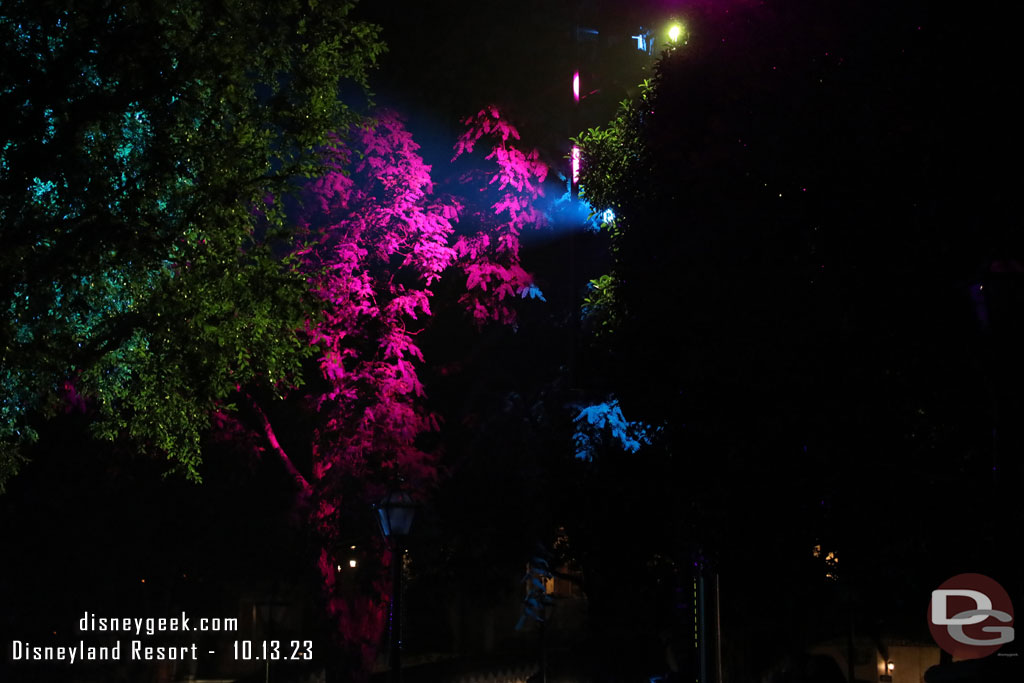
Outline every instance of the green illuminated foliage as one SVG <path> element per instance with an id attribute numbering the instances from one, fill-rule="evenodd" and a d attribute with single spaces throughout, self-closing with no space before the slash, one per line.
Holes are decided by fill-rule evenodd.
<path id="1" fill-rule="evenodd" d="M 644 135 L 645 113 L 651 110 L 656 91 L 652 82 L 644 80 L 637 98 L 623 102 L 617 115 L 604 128 L 590 128 L 573 141 L 582 149 L 582 171 L 581 194 L 592 206 L 614 211 L 615 220 L 602 224 L 611 237 L 611 251 L 616 261 L 620 258 L 623 239 L 638 217 L 644 215 L 646 206 L 652 201 L 655 184 L 639 181 L 655 172 L 652 156 Z M 620 325 L 624 314 L 621 297 L 616 295 L 620 277 L 612 272 L 591 280 L 583 304 L 582 313 L 597 335 L 611 335 Z"/>
<path id="2" fill-rule="evenodd" d="M 0 105 L 5 113 L 0 142 L 0 302 L 7 313 L 0 323 L 2 402 L 0 409 L 0 487 L 20 461 L 18 446 L 28 442 L 66 389 L 95 399 L 97 435 L 109 438 L 129 434 L 147 450 L 164 453 L 192 478 L 198 478 L 199 442 L 213 408 L 221 408 L 238 385 L 256 382 L 273 389 L 291 381 L 307 351 L 296 335 L 310 309 L 304 300 L 306 285 L 285 254 L 281 195 L 288 191 L 291 178 L 316 176 L 322 159 L 313 151 L 327 142 L 327 131 L 346 130 L 356 117 L 337 93 L 347 83 L 364 92 L 367 72 L 383 48 L 375 27 L 348 17 L 354 2 L 325 3 L 303 0 L 150 3 L 138 1 L 110 4 L 15 0 L 0 7 Z"/>

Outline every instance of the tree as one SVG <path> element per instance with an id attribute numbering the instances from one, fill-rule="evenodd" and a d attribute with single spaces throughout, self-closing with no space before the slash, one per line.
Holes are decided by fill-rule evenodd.
<path id="1" fill-rule="evenodd" d="M 6 311 L 1 329 L 0 489 L 22 460 L 21 447 L 32 441 L 46 416 L 59 409 L 63 395 L 88 397 L 97 413 L 93 433 L 109 439 L 128 434 L 141 449 L 164 454 L 191 478 L 199 479 L 200 439 L 216 410 L 232 410 L 230 397 L 239 385 L 277 386 L 296 372 L 309 350 L 295 334 L 309 313 L 304 282 L 293 260 L 280 258 L 284 216 L 279 199 L 295 176 L 313 176 L 322 164 L 314 149 L 327 143 L 329 131 L 345 130 L 356 116 L 338 93 L 342 83 L 365 89 L 367 73 L 382 49 L 375 27 L 348 16 L 355 3 L 319 3 L 306 0 L 148 3 L 5 2 L 0 15 L 0 44 L 4 73 L 0 101 L 6 112 L 0 145 L 0 300 Z"/>
<path id="2" fill-rule="evenodd" d="M 315 543 L 330 615 L 364 671 L 377 645 L 387 585 L 380 572 L 390 560 L 380 547 L 357 590 L 342 585 L 334 565 L 347 533 L 367 519 L 368 504 L 401 479 L 420 496 L 437 477 L 436 453 L 423 448 L 422 437 L 437 426 L 416 371 L 423 358 L 415 338 L 431 315 L 430 299 L 443 274 L 458 271 L 464 280 L 462 305 L 477 323 L 515 321 L 512 298 L 540 295 L 519 263 L 518 233 L 541 219 L 531 206 L 547 169 L 513 144 L 519 135 L 492 107 L 469 119 L 455 156 L 468 155 L 485 137 L 498 139 L 487 151 L 499 170 L 472 189 L 474 201 L 434 198 L 428 169 L 397 117 L 384 113 L 375 125 L 361 124 L 338 92 L 339 86 L 366 87 L 365 74 L 381 50 L 375 28 L 347 17 L 352 6 L 295 1 L 266 5 L 240 1 L 217 5 L 183 2 L 159 9 L 132 3 L 89 13 L 58 2 L 6 4 L 0 18 L 5 64 L 10 71 L 0 98 L 16 115 L 8 124 L 0 162 L 4 245 L 0 289 L 11 312 L 4 322 L 4 468 L 11 475 L 46 417 L 65 408 L 86 411 L 95 436 L 124 440 L 128 447 L 165 454 L 190 478 L 199 480 L 203 441 L 210 431 L 247 451 L 270 448 L 296 484 L 296 512 Z M 309 408 L 308 451 L 289 452 L 275 428 L 285 398 Z M 286 199 L 296 179 L 304 181 L 300 212 Z M 129 61 L 115 46 L 138 45 Z M 264 442 L 252 440 L 254 424 Z"/>
<path id="3" fill-rule="evenodd" d="M 417 340 L 433 317 L 432 302 L 442 278 L 465 278 L 459 303 L 476 324 L 515 322 L 511 299 L 530 295 L 534 284 L 519 262 L 519 233 L 541 219 L 532 205 L 546 170 L 532 154 L 523 154 L 511 143 L 519 134 L 493 107 L 465 120 L 467 129 L 456 145 L 456 158 L 469 153 L 483 138 L 494 138 L 488 157 L 498 170 L 468 174 L 466 194 L 485 196 L 493 189 L 492 205 L 469 210 L 477 198 L 434 197 L 429 168 L 397 115 L 387 112 L 336 137 L 321 151 L 328 171 L 305 184 L 296 218 L 301 245 L 294 256 L 318 305 L 305 321 L 302 337 L 315 352 L 318 370 L 305 391 L 294 381 L 289 393 L 311 412 L 312 432 L 307 434 L 310 463 L 304 461 L 305 446 L 286 450 L 271 417 L 278 404 L 269 390 L 243 392 L 262 439 L 260 450 L 270 448 L 295 483 L 297 516 L 316 547 L 327 607 L 354 673 L 368 671 L 374 661 L 390 587 L 384 569 L 395 560 L 368 529 L 370 506 L 398 487 L 423 500 L 438 482 L 438 450 L 424 448 L 424 437 L 438 429 L 439 417 L 430 410 L 419 374 L 425 359 Z M 358 585 L 347 585 L 337 569 L 353 537 L 374 548 L 361 569 Z M 254 446 L 240 417 L 223 412 L 217 418 L 222 429 L 245 448 Z M 457 232 L 456 220 L 466 227 Z"/>

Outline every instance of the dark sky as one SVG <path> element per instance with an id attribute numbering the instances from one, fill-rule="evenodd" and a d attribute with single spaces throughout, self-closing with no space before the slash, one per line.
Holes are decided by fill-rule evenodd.
<path id="1" fill-rule="evenodd" d="M 900 35 L 919 60 L 923 115 L 933 117 L 944 138 L 936 162 L 950 166 L 943 174 L 952 182 L 973 185 L 977 194 L 1011 195 L 1014 181 L 991 162 L 1002 159 L 1010 161 L 1021 152 L 1020 136 L 1013 133 L 1022 113 L 1010 96 L 1021 59 L 1015 52 L 1019 10 L 984 4 L 960 8 L 922 0 L 902 2 L 822 0 L 599 0 L 492 2 L 457 0 L 441 2 L 363 0 L 356 12 L 380 25 L 389 50 L 371 81 L 379 103 L 405 113 L 430 162 L 442 162 L 459 130 L 458 120 L 488 103 L 500 104 L 524 135 L 524 144 L 539 147 L 550 163 L 565 156 L 569 137 L 581 129 L 607 121 L 623 98 L 646 76 L 630 37 L 642 26 L 661 31 L 675 17 L 694 29 L 689 49 L 699 49 L 710 41 L 741 40 L 755 55 L 765 41 L 785 42 L 795 50 L 828 52 L 834 60 L 855 52 L 873 58 L 871 48 Z M 600 88 L 575 114 L 571 113 L 570 79 L 573 69 L 583 67 L 583 93 Z M 574 41 L 575 26 L 598 29 L 601 37 L 596 47 Z M 1003 212 L 985 222 L 1012 220 Z M 803 16 L 815 16 L 811 30 Z M 714 23 L 714 35 L 700 31 Z"/>
<path id="2" fill-rule="evenodd" d="M 708 2 L 692 3 L 649 0 L 631 3 L 610 1 L 550 2 L 534 0 L 519 2 L 484 2 L 465 0 L 439 3 L 401 2 L 363 2 L 359 14 L 381 25 L 389 51 L 372 81 L 378 103 L 397 108 L 408 116 L 429 119 L 439 132 L 454 134 L 457 120 L 492 102 L 501 105 L 530 141 L 544 149 L 568 138 L 573 127 L 565 114 L 571 107 L 570 77 L 574 69 L 591 64 L 594 76 L 603 78 L 605 87 L 587 104 L 596 112 L 589 125 L 607 120 L 628 89 L 646 77 L 632 36 L 642 26 L 662 28 L 673 15 L 684 19 L 687 12 Z M 576 43 L 574 37 L 576 26 L 599 30 L 599 44 Z M 584 94 L 602 85 L 583 80 Z"/>

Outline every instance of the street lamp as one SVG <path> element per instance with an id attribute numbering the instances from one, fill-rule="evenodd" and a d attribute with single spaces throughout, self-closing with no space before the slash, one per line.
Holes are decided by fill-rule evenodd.
<path id="1" fill-rule="evenodd" d="M 678 22 L 673 22 L 668 26 L 667 33 L 668 43 L 670 47 L 674 49 L 680 44 L 685 44 L 686 40 L 686 29 L 684 25 Z"/>
<path id="2" fill-rule="evenodd" d="M 402 567 L 402 542 L 409 533 L 415 513 L 415 504 L 406 492 L 393 492 L 376 505 L 382 535 L 391 543 L 392 555 L 392 585 L 393 591 L 390 614 L 390 642 L 389 663 L 392 683 L 401 683 L 401 623 Z"/>

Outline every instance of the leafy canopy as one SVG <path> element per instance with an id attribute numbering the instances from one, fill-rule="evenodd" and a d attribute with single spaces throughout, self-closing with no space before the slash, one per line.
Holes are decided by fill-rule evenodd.
<path id="1" fill-rule="evenodd" d="M 0 104 L 5 112 L 0 141 L 0 304 L 6 311 L 0 326 L 0 487 L 20 462 L 19 447 L 35 438 L 38 425 L 67 390 L 96 398 L 96 434 L 109 438 L 126 431 L 148 450 L 163 452 L 193 478 L 198 478 L 199 438 L 213 410 L 240 384 L 255 381 L 274 386 L 286 383 L 308 351 L 295 334 L 306 318 L 305 285 L 291 260 L 279 258 L 284 217 L 276 198 L 287 190 L 291 177 L 316 175 L 322 160 L 313 150 L 328 142 L 327 132 L 346 129 L 356 117 L 337 93 L 345 82 L 365 89 L 367 72 L 383 49 L 375 27 L 348 17 L 354 2 L 319 3 L 313 0 L 83 3 L 55 0 L 13 0 L 0 8 Z"/>

